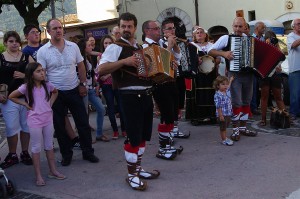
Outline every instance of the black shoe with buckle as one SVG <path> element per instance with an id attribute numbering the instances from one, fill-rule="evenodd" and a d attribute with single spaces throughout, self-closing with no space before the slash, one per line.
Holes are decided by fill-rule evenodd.
<path id="1" fill-rule="evenodd" d="M 26 165 L 32 165 L 33 164 L 32 159 L 29 154 L 28 151 L 22 151 L 20 154 L 20 158 L 22 163 Z"/>
<path id="2" fill-rule="evenodd" d="M 83 155 L 83 160 L 87 160 L 91 162 L 92 163 L 98 163 L 99 162 L 99 158 L 97 157 L 93 154 L 89 154 L 87 155 Z"/>

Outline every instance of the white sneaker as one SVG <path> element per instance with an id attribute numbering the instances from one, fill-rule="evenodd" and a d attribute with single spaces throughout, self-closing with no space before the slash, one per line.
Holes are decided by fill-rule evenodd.
<path id="1" fill-rule="evenodd" d="M 233 141 L 230 139 L 227 138 L 224 140 L 220 142 L 224 145 L 231 146 L 233 145 Z"/>

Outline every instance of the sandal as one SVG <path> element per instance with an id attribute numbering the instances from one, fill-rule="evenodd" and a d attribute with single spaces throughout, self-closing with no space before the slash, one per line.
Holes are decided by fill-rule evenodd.
<path id="1" fill-rule="evenodd" d="M 66 179 L 66 176 L 62 175 L 64 174 L 58 173 L 56 174 L 50 173 L 48 174 L 48 178 L 53 179 L 62 180 Z"/>
<path id="2" fill-rule="evenodd" d="M 45 186 L 46 184 L 43 180 L 39 180 L 41 181 L 37 180 L 36 182 L 36 186 Z"/>
<path id="3" fill-rule="evenodd" d="M 178 132 L 173 132 L 173 137 L 176 138 L 181 138 L 186 139 L 190 137 L 190 131 L 189 134 L 185 134 L 180 131 L 176 131 Z"/>
<path id="4" fill-rule="evenodd" d="M 252 130 L 247 129 L 244 131 L 240 131 L 241 134 L 245 136 L 248 136 L 253 137 L 257 136 L 257 132 L 256 131 L 252 131 Z"/>
<path id="5" fill-rule="evenodd" d="M 138 176 L 134 175 L 130 176 L 128 176 L 125 180 L 129 185 L 132 189 L 142 191 L 146 190 L 147 186 L 147 182 L 145 182 L 141 180 L 140 179 Z"/>
<path id="6" fill-rule="evenodd" d="M 153 170 L 153 172 L 148 172 L 141 168 L 138 172 L 138 176 L 143 179 L 153 179 L 157 178 L 160 174 L 160 171 L 156 170 Z"/>
<path id="7" fill-rule="evenodd" d="M 96 137 L 97 142 L 98 141 L 109 142 L 109 139 L 104 135 L 103 135 L 99 137 Z"/>
<path id="8" fill-rule="evenodd" d="M 265 120 L 261 120 L 259 123 L 260 126 L 266 126 L 266 121 Z"/>

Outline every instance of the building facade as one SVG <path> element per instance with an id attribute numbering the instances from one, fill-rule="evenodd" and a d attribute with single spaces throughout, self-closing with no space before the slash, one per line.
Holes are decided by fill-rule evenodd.
<path id="1" fill-rule="evenodd" d="M 191 37 L 192 31 L 192 27 L 197 24 L 206 29 L 216 25 L 221 25 L 226 27 L 230 32 L 232 29 L 231 27 L 233 19 L 237 16 L 242 16 L 249 22 L 256 20 L 269 20 L 279 22 L 282 26 L 282 33 L 287 33 L 291 31 L 290 24 L 292 19 L 299 17 L 300 19 L 300 0 L 266 0 L 262 1 L 258 0 L 254 0 L 250 1 L 246 0 L 172 0 L 155 0 L 151 1 L 147 0 L 119 0 L 118 8 L 120 13 L 127 12 L 133 12 L 137 17 L 139 23 L 137 33 L 137 38 L 141 41 L 141 24 L 145 21 L 150 19 L 159 21 L 160 22 L 166 18 L 170 17 L 176 20 L 178 30 L 177 34 L 186 36 L 187 37 Z"/>

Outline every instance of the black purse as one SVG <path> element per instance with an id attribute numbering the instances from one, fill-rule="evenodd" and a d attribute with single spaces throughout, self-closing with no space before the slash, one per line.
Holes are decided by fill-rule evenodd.
<path id="1" fill-rule="evenodd" d="M 279 129 L 279 128 L 283 129 L 290 128 L 290 117 L 289 113 L 285 110 L 279 110 L 278 108 L 274 108 L 271 113 L 270 123 L 271 127 L 276 128 L 274 129 Z"/>

